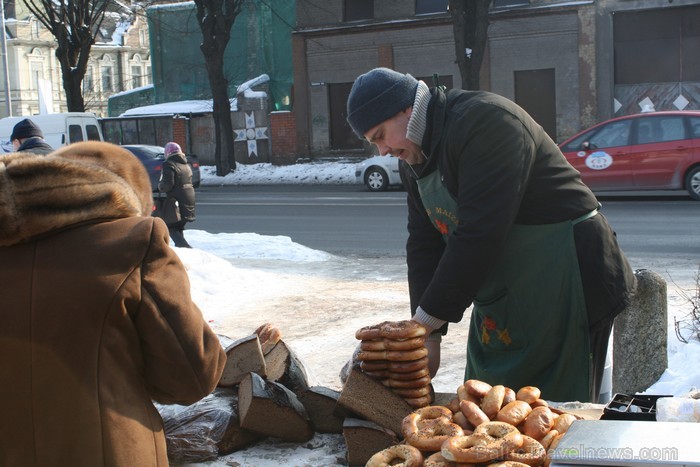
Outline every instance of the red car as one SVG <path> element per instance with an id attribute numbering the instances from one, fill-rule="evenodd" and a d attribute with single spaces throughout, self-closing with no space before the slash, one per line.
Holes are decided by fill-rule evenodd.
<path id="1" fill-rule="evenodd" d="M 693 199 L 700 200 L 700 111 L 662 111 L 643 113 L 610 119 L 581 132 L 558 145 L 568 160 L 581 174 L 583 180 L 593 191 L 654 190 L 686 190 Z"/>

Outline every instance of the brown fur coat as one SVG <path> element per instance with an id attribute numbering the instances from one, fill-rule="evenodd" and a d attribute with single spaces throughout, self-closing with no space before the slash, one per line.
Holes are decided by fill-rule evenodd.
<path id="1" fill-rule="evenodd" d="M 0 155 L 0 295 L 2 299 L 0 329 L 0 465 L 149 466 L 168 465 L 162 421 L 152 402 L 190 404 L 211 393 L 220 377 L 226 357 L 219 342 L 191 298 L 189 281 L 184 267 L 170 246 L 165 223 L 148 215 L 152 205 L 149 179 L 140 161 L 124 150 L 111 144 L 89 142 L 68 146 L 47 156 L 16 154 Z"/>

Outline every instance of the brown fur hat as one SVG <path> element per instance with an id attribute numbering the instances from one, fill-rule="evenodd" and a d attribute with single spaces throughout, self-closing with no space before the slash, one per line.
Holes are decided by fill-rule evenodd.
<path id="1" fill-rule="evenodd" d="M 63 158 L 80 161 L 97 165 L 107 169 L 124 179 L 135 192 L 140 201 L 142 209 L 141 215 L 147 216 L 151 214 L 153 205 L 152 186 L 146 169 L 137 157 L 127 150 L 111 143 L 94 141 L 86 141 L 71 144 L 55 151 L 50 155 Z"/>

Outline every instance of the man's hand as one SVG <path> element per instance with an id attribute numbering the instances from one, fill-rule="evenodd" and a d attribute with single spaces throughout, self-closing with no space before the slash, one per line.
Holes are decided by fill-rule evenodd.
<path id="1" fill-rule="evenodd" d="M 441 343 L 440 339 L 433 339 L 427 338 L 425 344 L 425 346 L 428 351 L 428 360 L 429 358 L 428 366 L 431 379 L 435 377 L 438 371 L 440 365 L 441 353 Z"/>

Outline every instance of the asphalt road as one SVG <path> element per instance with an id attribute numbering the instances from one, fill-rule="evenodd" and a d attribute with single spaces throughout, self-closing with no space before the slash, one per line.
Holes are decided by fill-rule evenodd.
<path id="1" fill-rule="evenodd" d="M 197 191 L 197 221 L 188 227 L 214 233 L 254 232 L 263 235 L 280 235 L 290 237 L 294 242 L 338 255 L 362 257 L 397 257 L 403 255 L 406 236 L 406 193 L 399 189 L 380 193 L 369 192 L 362 185 L 264 185 L 249 186 L 200 187 Z M 667 270 L 679 269 L 697 271 L 700 263 L 700 202 L 691 200 L 684 192 L 659 192 L 651 194 L 620 194 L 598 193 L 604 213 L 617 233 L 619 242 L 634 267 Z"/>

